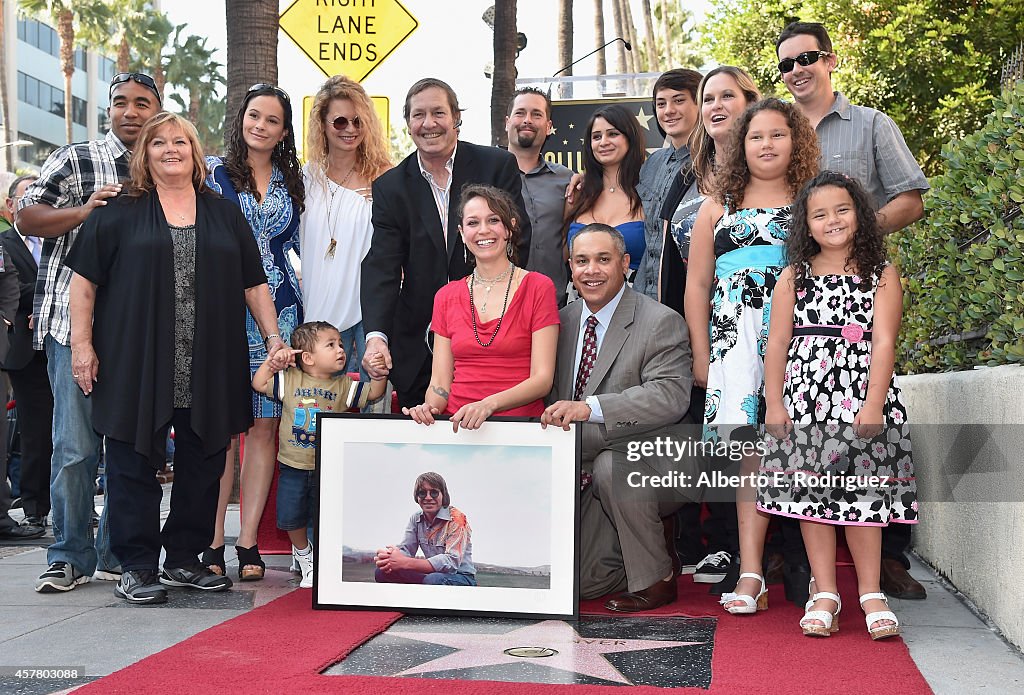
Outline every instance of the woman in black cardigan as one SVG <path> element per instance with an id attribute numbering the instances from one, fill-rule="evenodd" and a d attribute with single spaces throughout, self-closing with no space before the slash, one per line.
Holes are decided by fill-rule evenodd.
<path id="1" fill-rule="evenodd" d="M 164 112 L 151 119 L 141 132 L 132 157 L 125 192 L 94 211 L 86 221 L 66 262 L 75 272 L 71 285 L 72 373 L 84 393 L 94 399 L 93 426 L 107 437 L 106 462 L 111 548 L 125 571 L 114 593 L 134 604 L 166 602 L 165 585 L 217 591 L 231 587 L 230 579 L 212 574 L 197 558 L 212 536 L 220 478 L 230 437 L 252 425 L 245 314 L 247 306 L 266 337 L 270 351 L 284 360 L 290 353 L 277 335 L 276 316 L 254 237 L 237 207 L 204 187 L 205 163 L 194 126 L 179 116 Z M 169 516 L 161 532 L 159 519 L 162 490 L 154 475 L 164 462 L 164 442 L 170 426 L 175 432 L 175 483 Z M 167 551 L 162 573 L 157 574 L 161 544 Z"/>

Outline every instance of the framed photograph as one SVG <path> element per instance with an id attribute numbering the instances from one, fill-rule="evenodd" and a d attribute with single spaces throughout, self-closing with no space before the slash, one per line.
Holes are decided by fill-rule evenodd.
<path id="1" fill-rule="evenodd" d="M 321 609 L 392 609 L 412 613 L 575 619 L 578 614 L 578 544 L 580 433 L 517 419 L 487 421 L 479 430 L 454 432 L 446 419 L 424 427 L 401 415 L 318 413 L 317 460 L 319 495 L 315 546 L 314 607 Z"/>

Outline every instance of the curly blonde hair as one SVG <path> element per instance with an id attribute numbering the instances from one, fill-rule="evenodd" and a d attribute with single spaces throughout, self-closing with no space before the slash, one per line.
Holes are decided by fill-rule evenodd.
<path id="1" fill-rule="evenodd" d="M 753 117 L 764 111 L 775 111 L 783 115 L 791 132 L 792 151 L 786 177 L 790 195 L 795 198 L 802 187 L 819 172 L 820 149 L 817 135 L 807 119 L 795 105 L 773 97 L 761 100 L 748 108 L 739 118 L 733 128 L 726 146 L 719 159 L 712 194 L 718 202 L 732 209 L 741 208 L 746 187 L 751 179 L 745 152 L 745 142 Z"/>
<path id="2" fill-rule="evenodd" d="M 393 166 L 390 156 L 387 135 L 370 99 L 360 84 L 341 74 L 328 79 L 315 95 L 307 126 L 306 145 L 306 155 L 312 175 L 326 185 L 326 173 L 328 165 L 328 144 L 325 132 L 324 119 L 332 101 L 336 99 L 346 99 L 351 102 L 361 122 L 364 137 L 358 149 L 357 171 L 371 182 Z"/>

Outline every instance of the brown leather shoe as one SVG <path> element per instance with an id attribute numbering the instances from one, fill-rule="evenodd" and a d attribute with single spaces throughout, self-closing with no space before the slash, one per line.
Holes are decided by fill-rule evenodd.
<path id="1" fill-rule="evenodd" d="M 881 564 L 881 588 L 884 593 L 891 597 L 910 600 L 921 600 L 926 598 L 926 591 L 922 584 L 909 575 L 908 571 L 899 560 L 891 558 L 883 558 Z"/>
<path id="2" fill-rule="evenodd" d="M 609 600 L 604 604 L 607 609 L 612 611 L 632 613 L 652 610 L 675 601 L 677 597 L 677 587 L 675 579 L 668 581 L 659 581 L 642 591 L 623 593 Z"/>

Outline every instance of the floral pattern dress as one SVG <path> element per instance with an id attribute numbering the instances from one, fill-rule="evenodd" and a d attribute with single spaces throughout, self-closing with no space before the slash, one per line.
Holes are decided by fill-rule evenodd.
<path id="1" fill-rule="evenodd" d="M 777 208 L 749 208 L 726 211 L 714 228 L 715 276 L 712 299 L 710 335 L 710 357 L 705 410 L 705 439 L 728 438 L 735 428 L 763 423 L 764 405 L 763 390 L 765 353 L 772 295 L 778 277 L 785 265 L 785 244 L 791 217 L 789 205 Z"/>
<path id="2" fill-rule="evenodd" d="M 791 340 L 782 398 L 795 427 L 789 438 L 779 441 L 767 435 L 758 495 L 758 508 L 769 513 L 834 524 L 883 526 L 892 523 L 917 523 L 918 507 L 907 413 L 894 375 L 883 408 L 883 433 L 866 440 L 854 435 L 852 425 L 866 397 L 870 367 L 875 278 L 869 290 L 862 289 L 859 275 L 810 275 L 809 270 L 797 291 L 794 312 L 794 336 Z"/>
<path id="3" fill-rule="evenodd" d="M 295 208 L 286 188 L 283 175 L 278 168 L 274 167 L 266 198 L 258 202 L 251 193 L 236 191 L 220 158 L 207 156 L 208 177 L 206 183 L 213 190 L 237 204 L 251 227 L 260 252 L 270 291 L 278 316 L 278 331 L 286 344 L 290 344 L 291 333 L 303 320 L 301 293 L 298 275 L 288 255 L 289 250 L 299 251 L 299 230 L 300 216 Z M 251 373 L 255 374 L 256 369 L 266 360 L 267 352 L 262 335 L 255 320 L 247 309 L 246 313 Z M 253 416 L 257 418 L 281 417 L 281 404 L 253 390 Z"/>

